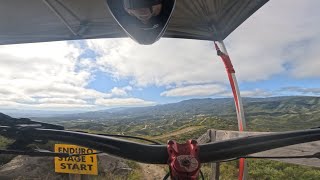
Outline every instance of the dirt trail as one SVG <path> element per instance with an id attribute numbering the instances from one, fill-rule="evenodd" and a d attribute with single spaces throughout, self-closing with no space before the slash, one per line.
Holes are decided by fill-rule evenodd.
<path id="1" fill-rule="evenodd" d="M 204 126 L 194 126 L 192 127 L 188 127 L 174 132 L 170 132 L 159 136 L 155 136 L 151 138 L 153 139 L 163 139 L 169 137 L 178 135 L 193 131 L 199 129 L 203 127 Z"/>
<path id="2" fill-rule="evenodd" d="M 147 164 L 139 163 L 140 166 L 144 176 L 144 180 L 162 180 L 163 178 L 166 174 L 165 170 L 163 166 L 151 164 Z"/>

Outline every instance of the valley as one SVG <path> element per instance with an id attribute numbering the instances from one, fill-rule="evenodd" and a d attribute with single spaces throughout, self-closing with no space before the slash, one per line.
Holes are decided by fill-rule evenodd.
<path id="1" fill-rule="evenodd" d="M 233 130 L 237 130 L 237 123 L 233 99 L 228 98 L 218 99 L 208 99 L 194 99 L 183 101 L 176 103 L 144 107 L 123 108 L 109 109 L 101 111 L 69 114 L 44 117 L 29 117 L 33 120 L 62 125 L 67 129 L 84 131 L 92 133 L 99 133 L 116 134 L 137 136 L 155 140 L 162 143 L 166 143 L 170 139 L 174 139 L 181 143 L 189 139 L 196 139 L 209 129 Z M 320 97 L 315 97 L 293 96 L 289 97 L 255 98 L 243 98 L 248 131 L 282 131 L 315 128 L 320 126 Z M 262 179 L 258 177 L 267 177 L 264 179 L 278 179 L 285 177 L 293 177 L 290 179 L 312 179 L 320 176 L 320 169 L 309 167 L 305 167 L 266 160 L 249 160 L 249 176 L 253 179 Z M 150 166 L 130 161 L 123 160 L 134 171 L 126 175 L 130 179 L 135 179 L 147 178 L 148 172 L 156 172 L 157 167 L 161 170 L 162 174 L 166 167 L 154 165 Z M 237 162 L 221 163 L 221 179 L 237 179 Z M 209 176 L 209 165 L 204 165 L 202 168 L 206 176 Z"/>

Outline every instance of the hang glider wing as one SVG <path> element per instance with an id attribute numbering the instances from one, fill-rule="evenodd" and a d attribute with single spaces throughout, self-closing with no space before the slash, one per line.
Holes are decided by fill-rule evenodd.
<path id="1" fill-rule="evenodd" d="M 68 40 L 102 38 L 109 38 L 126 37 L 126 35 L 111 15 L 109 11 L 105 0 L 29 0 L 25 1 L 19 0 L 5 0 L 0 2 L 0 44 L 11 44 Z M 223 40 L 234 30 L 250 16 L 269 0 L 177 0 L 175 9 L 166 31 L 163 37 L 208 40 Z"/>

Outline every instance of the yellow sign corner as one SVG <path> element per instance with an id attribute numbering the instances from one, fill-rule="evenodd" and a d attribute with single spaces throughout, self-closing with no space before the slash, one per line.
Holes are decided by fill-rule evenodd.
<path id="1" fill-rule="evenodd" d="M 93 155 L 76 156 L 66 157 L 55 157 L 55 172 L 60 173 L 81 174 L 99 175 L 98 174 L 98 170 L 97 155 L 95 154 Z M 63 144 L 55 144 L 54 151 L 56 152 L 74 154 L 86 154 L 95 153 L 96 151 L 92 149 L 75 145 Z"/>

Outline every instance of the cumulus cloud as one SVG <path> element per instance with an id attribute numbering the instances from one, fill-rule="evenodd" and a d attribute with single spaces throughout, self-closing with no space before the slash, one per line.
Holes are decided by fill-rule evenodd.
<path id="1" fill-rule="evenodd" d="M 76 102 L 72 103 L 73 102 L 65 103 L 66 102 L 58 103 L 59 102 L 51 103 L 45 102 L 41 103 L 39 102 L 31 104 L 25 103 L 21 103 L 13 101 L 6 101 L 0 100 L 0 105 L 1 109 L 13 109 L 11 108 L 20 109 L 33 110 L 37 109 L 38 110 L 42 109 L 51 110 L 55 109 L 56 110 L 66 110 L 70 109 L 74 110 L 78 109 L 79 110 L 84 109 L 84 108 L 88 110 L 90 108 L 94 109 L 96 108 L 95 105 L 91 104 L 84 104 L 80 103 L 80 104 Z"/>
<path id="2" fill-rule="evenodd" d="M 241 97 L 268 97 L 280 95 L 280 94 L 275 93 L 275 92 L 263 89 L 255 88 L 257 89 L 247 90 L 241 90 L 240 93 Z M 233 94 L 231 90 L 227 90 L 216 94 L 216 96 L 221 97 L 233 97 Z"/>
<path id="3" fill-rule="evenodd" d="M 144 106 L 153 105 L 156 103 L 151 101 L 147 101 L 137 98 L 112 98 L 110 99 L 97 99 L 95 102 L 95 104 L 102 106 L 111 107 L 120 106 L 118 107 L 129 106 Z"/>
<path id="4" fill-rule="evenodd" d="M 150 85 L 165 86 L 172 85 L 195 84 L 215 82 L 224 82 L 226 79 L 224 72 L 224 67 L 222 63 L 216 55 L 212 42 L 190 40 L 172 39 L 163 39 L 151 46 L 141 46 L 129 39 L 107 39 L 105 40 L 88 40 L 87 42 L 90 48 L 94 50 L 99 56 L 96 61 L 102 69 L 110 75 L 118 79 L 127 78 L 132 78 L 133 80 L 130 84 L 143 87 Z"/>
<path id="5" fill-rule="evenodd" d="M 132 87 L 130 86 L 127 86 L 123 87 L 115 87 L 110 90 L 110 93 L 107 94 L 107 96 L 112 97 L 121 97 L 128 96 L 128 91 L 131 91 L 132 89 Z"/>
<path id="6" fill-rule="evenodd" d="M 0 88 L 1 86 L 0 96 L 1 106 L 3 107 L 7 105 L 12 108 L 29 107 L 39 108 L 46 107 L 62 107 L 62 105 L 70 107 L 77 107 L 85 105 L 85 101 L 77 98 L 81 97 L 96 96 L 101 96 L 101 93 L 85 88 L 85 87 L 90 79 L 90 71 L 77 68 L 78 63 L 82 60 L 78 58 L 82 51 L 74 45 L 66 42 L 57 42 L 53 43 L 40 43 L 17 45 L 0 46 Z"/>
<path id="7" fill-rule="evenodd" d="M 86 104 L 87 102 L 81 99 L 64 98 L 63 98 L 42 98 L 38 100 L 39 103 L 52 104 Z"/>
<path id="8" fill-rule="evenodd" d="M 62 83 L 71 84 L 77 86 L 82 86 L 86 85 L 87 81 L 90 77 L 90 73 L 87 71 L 76 71 L 76 67 L 78 62 L 78 58 L 80 54 L 80 50 L 74 46 L 65 42 L 57 42 L 53 43 L 39 43 L 19 45 L 9 45 L 0 47 L 0 55 L 1 59 L 0 64 L 0 78 L 6 81 L 6 83 L 13 80 L 12 84 L 15 83 L 26 84 L 25 80 L 30 79 L 39 82 L 45 82 Z"/>
<path id="9" fill-rule="evenodd" d="M 16 108 L 39 109 L 63 109 L 61 110 L 73 109 L 94 108 L 98 106 L 94 103 L 96 99 L 103 98 L 108 98 L 122 96 L 128 96 L 127 92 L 133 89 L 131 86 L 127 86 L 119 88 L 115 87 L 108 93 L 95 90 L 88 87 L 88 83 L 92 80 L 93 76 L 92 70 L 96 68 L 94 62 L 87 58 L 81 59 L 82 50 L 75 43 L 63 42 L 54 42 L 52 43 L 39 43 L 19 45 L 14 45 L 0 46 L 0 108 Z"/>
<path id="10" fill-rule="evenodd" d="M 294 77 L 320 77 L 320 71 L 317 70 L 320 64 L 318 58 L 320 55 L 320 39 L 318 35 L 320 32 L 320 24 L 316 23 L 319 18 L 318 8 L 320 4 L 320 1 L 315 1 L 283 0 L 281 1 L 270 1 L 245 22 L 228 37 L 226 41 L 240 80 L 247 81 L 267 79 L 274 75 L 289 72 Z"/>
<path id="11" fill-rule="evenodd" d="M 272 92 L 266 90 L 260 89 L 255 89 L 253 90 L 241 91 L 241 96 L 244 97 L 268 97 L 276 95 Z"/>
<path id="12" fill-rule="evenodd" d="M 291 87 L 284 87 L 279 90 L 279 92 L 286 92 L 297 93 L 303 95 L 320 95 L 320 88 L 309 88 L 301 87 L 293 86 Z"/>
<path id="13" fill-rule="evenodd" d="M 164 97 L 181 96 L 232 96 L 226 92 L 225 87 L 229 86 L 223 63 L 216 54 L 212 42 L 204 41 L 169 39 L 163 39 L 151 46 L 144 46 L 138 45 L 130 39 L 112 39 L 86 40 L 87 50 L 93 51 L 98 57 L 85 57 L 81 56 L 84 50 L 74 43 L 66 42 L 42 43 L 0 46 L 0 108 L 8 107 L 47 108 L 94 108 L 98 106 L 108 107 L 115 106 L 130 106 L 155 104 L 154 102 L 131 97 L 130 93 L 133 88 L 139 89 L 150 86 L 162 86 L 168 89 L 160 94 Z M 236 70 L 239 82 L 266 80 L 273 76 L 287 73 L 294 78 L 300 78 L 319 77 L 320 58 L 320 28 L 318 7 L 320 6 L 320 1 L 283 0 L 269 2 L 246 21 L 225 40 L 228 50 Z M 131 80 L 130 85 L 122 87 L 113 87 L 107 92 L 100 92 L 89 87 L 89 82 L 94 80 L 93 71 L 100 69 L 116 80 Z M 243 96 L 260 97 L 271 96 L 275 93 L 259 89 L 255 89 L 241 92 Z M 308 88 L 294 87 L 285 91 L 303 94 L 319 94 L 318 88 Z"/>
<path id="14" fill-rule="evenodd" d="M 161 96 L 209 96 L 221 93 L 226 91 L 226 89 L 224 86 L 212 84 L 207 84 L 209 85 L 190 85 L 192 86 L 179 87 L 165 91 L 161 93 Z"/>
<path id="15" fill-rule="evenodd" d="M 267 80 L 272 76 L 287 72 L 291 73 L 293 77 L 315 77 L 320 76 L 320 71 L 316 70 L 320 62 L 317 60 L 320 55 L 320 39 L 318 35 L 320 32 L 320 24 L 316 23 L 319 17 L 318 9 L 320 1 L 281 0 L 283 1 L 270 1 L 245 22 L 228 37 L 225 41 L 239 78 L 239 82 L 248 81 L 254 81 Z M 222 62 L 216 55 L 212 42 L 203 41 L 168 39 L 163 39 L 151 46 L 141 46 L 128 39 L 107 39 L 102 40 L 91 40 L 87 41 L 89 47 L 99 54 L 97 61 L 104 71 L 116 78 L 133 78 L 132 84 L 139 86 L 157 85 L 158 86 L 174 86 L 217 83 L 227 83 L 227 80 Z"/>
<path id="16" fill-rule="evenodd" d="M 232 91 L 225 86 L 221 85 L 213 84 L 209 84 L 207 85 L 194 85 L 182 87 L 178 87 L 176 88 L 170 89 L 161 93 L 161 96 L 173 97 L 192 96 L 199 96 L 197 97 L 205 96 L 226 97 L 233 97 Z M 240 92 L 242 97 L 269 97 L 278 95 L 282 95 L 281 94 L 274 92 L 262 89 L 256 88 L 257 89 L 247 90 L 243 90 Z M 312 89 L 315 90 L 317 89 Z M 320 94 L 320 89 L 319 92 Z"/>

